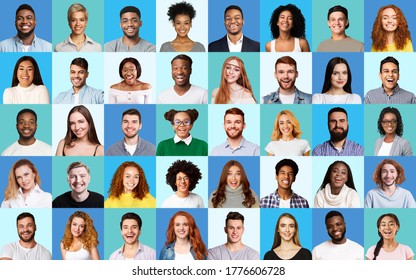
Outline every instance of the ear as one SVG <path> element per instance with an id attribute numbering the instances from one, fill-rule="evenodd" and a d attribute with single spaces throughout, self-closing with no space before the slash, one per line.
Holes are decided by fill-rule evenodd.
<path id="1" fill-rule="evenodd" d="M 224 231 L 227 235 L 227 231 L 225 226 L 224 229 Z"/>

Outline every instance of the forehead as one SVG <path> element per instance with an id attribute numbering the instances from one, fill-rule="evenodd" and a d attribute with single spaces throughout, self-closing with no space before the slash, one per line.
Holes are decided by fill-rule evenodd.
<path id="1" fill-rule="evenodd" d="M 124 169 L 124 173 L 139 173 L 139 172 L 138 168 L 137 168 L 133 166 L 128 166 Z"/>
<path id="2" fill-rule="evenodd" d="M 124 68 L 136 68 L 136 65 L 133 63 L 129 61 L 125 62 L 122 66 Z"/>
<path id="3" fill-rule="evenodd" d="M 388 112 L 384 114 L 383 117 L 384 118 L 385 117 L 389 118 L 393 118 L 397 117 L 396 114 L 395 114 L 391 112 Z"/>
<path id="4" fill-rule="evenodd" d="M 140 19 L 139 15 L 137 13 L 131 12 L 125 12 L 127 13 L 123 13 L 121 16 L 121 19 L 126 19 L 135 18 Z"/>
<path id="5" fill-rule="evenodd" d="M 225 13 L 225 17 L 231 17 L 238 16 L 242 16 L 241 12 L 239 10 L 235 9 L 230 9 Z"/>
<path id="6" fill-rule="evenodd" d="M 174 223 L 188 223 L 188 219 L 184 216 L 180 215 L 176 217 L 175 216 Z"/>
<path id="7" fill-rule="evenodd" d="M 72 222 L 75 223 L 80 224 L 84 224 L 85 222 L 85 220 L 83 218 L 79 217 L 73 217 Z"/>
<path id="8" fill-rule="evenodd" d="M 32 171 L 30 167 L 29 166 L 25 164 L 25 165 L 20 166 L 15 169 L 16 176 L 19 173 L 27 172 L 28 171 Z"/>
<path id="9" fill-rule="evenodd" d="M 231 59 L 233 60 L 230 60 L 225 64 L 230 65 L 237 67 L 239 67 L 239 64 L 237 60 L 235 59 Z"/>
<path id="10" fill-rule="evenodd" d="M 140 119 L 138 115 L 125 114 L 122 119 L 123 120 L 136 120 L 140 121 Z"/>
<path id="11" fill-rule="evenodd" d="M 382 166 L 382 170 L 389 170 L 393 169 L 396 170 L 396 168 L 391 164 L 385 164 Z"/>
<path id="12" fill-rule="evenodd" d="M 333 168 L 331 169 L 337 169 L 335 168 L 339 169 L 343 169 L 347 170 L 347 166 L 345 164 L 341 163 L 337 163 L 331 167 Z"/>
<path id="13" fill-rule="evenodd" d="M 84 173 L 88 173 L 87 169 L 84 167 L 78 167 L 71 169 L 68 173 L 68 174 L 72 174 L 77 173 L 77 174 Z"/>
<path id="14" fill-rule="evenodd" d="M 29 60 L 23 60 L 25 61 L 21 61 L 19 64 L 19 68 L 21 66 L 28 67 L 32 66 L 33 68 L 33 63 Z"/>
<path id="15" fill-rule="evenodd" d="M 283 172 L 293 173 L 294 171 L 292 167 L 287 165 L 283 166 L 279 169 L 279 172 L 285 171 Z"/>
<path id="16" fill-rule="evenodd" d="M 23 9 L 21 10 L 16 13 L 16 17 L 22 16 L 26 16 L 31 15 L 34 17 L 34 13 L 31 11 L 27 9 Z"/>
<path id="17" fill-rule="evenodd" d="M 329 120 L 336 119 L 347 119 L 347 117 L 345 113 L 343 112 L 332 112 L 329 116 Z"/>
<path id="18" fill-rule="evenodd" d="M 238 114 L 226 114 L 225 117 L 225 121 L 234 121 L 238 120 L 243 121 L 243 116 Z"/>
<path id="19" fill-rule="evenodd" d="M 339 216 L 334 216 L 326 220 L 326 225 L 340 223 L 344 223 L 344 221 L 343 217 Z"/>
<path id="20" fill-rule="evenodd" d="M 329 19 L 344 19 L 346 18 L 344 13 L 343 13 L 339 11 L 335 11 L 337 12 L 333 12 L 329 15 Z"/>
<path id="21" fill-rule="evenodd" d="M 227 226 L 240 227 L 238 226 L 242 227 L 244 225 L 242 220 L 233 219 L 229 219 L 227 222 Z"/>
<path id="22" fill-rule="evenodd" d="M 235 165 L 234 165 L 229 168 L 229 172 L 237 172 L 241 171 L 239 167 Z"/>
<path id="23" fill-rule="evenodd" d="M 23 218 L 17 221 L 18 226 L 19 225 L 23 224 L 34 223 L 34 220 L 30 217 L 26 217 L 24 218 Z"/>
<path id="24" fill-rule="evenodd" d="M 134 226 L 134 225 L 138 226 L 138 222 L 134 219 L 125 219 L 124 221 L 123 219 L 122 226 L 128 225 L 129 226 Z"/>
<path id="25" fill-rule="evenodd" d="M 70 66 L 70 70 L 78 71 L 81 70 L 86 70 L 85 68 L 78 65 L 72 64 Z"/>
<path id="26" fill-rule="evenodd" d="M 280 220 L 279 224 L 295 224 L 294 220 L 288 217 L 282 217 Z"/>
<path id="27" fill-rule="evenodd" d="M 25 119 L 31 119 L 36 120 L 35 114 L 34 116 L 33 114 L 29 112 L 25 112 L 25 113 L 20 114 L 18 118 L 18 120 Z"/>
<path id="28" fill-rule="evenodd" d="M 347 67 L 345 63 L 339 63 L 335 65 L 334 70 L 341 71 L 346 71 L 347 69 Z"/>
<path id="29" fill-rule="evenodd" d="M 291 120 L 291 119 L 287 114 L 283 114 L 279 117 L 279 121 Z"/>
<path id="30" fill-rule="evenodd" d="M 85 12 L 81 11 L 77 11 L 73 12 L 70 16 L 70 18 L 81 18 L 86 17 Z"/>
<path id="31" fill-rule="evenodd" d="M 393 69 L 398 69 L 398 67 L 395 63 L 391 62 L 387 62 L 382 65 L 382 70 L 386 69 L 390 69 L 395 70 Z"/>
<path id="32" fill-rule="evenodd" d="M 291 66 L 291 64 L 283 63 L 278 63 L 276 66 L 276 71 L 283 70 L 296 70 L 296 66 L 292 64 Z"/>
<path id="33" fill-rule="evenodd" d="M 386 222 L 384 223 L 394 222 L 395 224 L 395 220 L 394 218 L 389 216 L 386 216 L 381 219 L 381 223 Z"/>
<path id="34" fill-rule="evenodd" d="M 174 119 L 190 119 L 190 116 L 185 112 L 180 112 L 175 114 Z"/>
<path id="35" fill-rule="evenodd" d="M 183 65 L 190 66 L 190 62 L 186 60 L 178 58 L 174 60 L 173 59 L 172 66 L 182 65 L 181 66 Z"/>
<path id="36" fill-rule="evenodd" d="M 292 16 L 292 13 L 288 10 L 284 10 L 278 15 L 281 15 Z"/>
<path id="37" fill-rule="evenodd" d="M 84 115 L 79 112 L 73 112 L 70 116 L 70 120 L 72 120 L 85 119 Z"/>
<path id="38" fill-rule="evenodd" d="M 383 10 L 382 13 L 383 16 L 388 15 L 396 15 L 396 13 L 394 9 L 390 8 L 387 8 Z"/>

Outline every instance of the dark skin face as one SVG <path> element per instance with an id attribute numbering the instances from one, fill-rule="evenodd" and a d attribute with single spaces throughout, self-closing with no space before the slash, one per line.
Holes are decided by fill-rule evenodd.
<path id="1" fill-rule="evenodd" d="M 343 217 L 339 216 L 335 216 L 326 220 L 326 226 L 328 234 L 331 238 L 333 243 L 336 244 L 342 244 L 346 242 L 345 233 L 346 235 L 346 225 L 344 220 Z"/>
<path id="2" fill-rule="evenodd" d="M 16 126 L 16 128 L 19 134 L 19 143 L 23 145 L 26 144 L 32 144 L 35 140 L 34 136 L 36 132 L 37 126 L 36 120 L 35 116 L 31 113 L 30 112 L 26 112 L 26 113 L 21 114 L 18 119 Z"/>

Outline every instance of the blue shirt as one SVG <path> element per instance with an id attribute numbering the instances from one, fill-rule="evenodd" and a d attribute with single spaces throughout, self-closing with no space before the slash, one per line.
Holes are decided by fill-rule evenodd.
<path id="1" fill-rule="evenodd" d="M 243 137 L 241 141 L 239 146 L 235 149 L 232 148 L 228 142 L 228 140 L 224 143 L 217 146 L 213 149 L 210 155 L 213 156 L 260 156 L 260 151 L 259 153 L 260 148 L 259 146 L 253 143 L 248 141 Z"/>
<path id="2" fill-rule="evenodd" d="M 313 151 L 313 156 L 363 156 L 364 152 L 364 148 L 356 142 L 346 139 L 346 140 L 341 150 L 336 149 L 333 144 L 334 143 L 330 140 L 329 140 L 315 147 Z"/>
<path id="3" fill-rule="evenodd" d="M 312 102 L 312 95 L 299 91 L 295 86 L 295 92 L 294 103 L 292 104 L 311 104 Z M 276 91 L 262 97 L 262 103 L 265 104 L 282 104 L 281 101 L 279 97 L 279 93 L 280 92 Z"/>
<path id="4" fill-rule="evenodd" d="M 24 48 L 22 40 L 16 35 L 17 36 L 1 41 L 0 44 L 0 52 L 24 52 Z M 51 52 L 52 50 L 52 44 L 44 40 L 39 38 L 35 35 L 31 45 L 30 46 L 28 50 L 28 52 Z"/>
<path id="5" fill-rule="evenodd" d="M 85 86 L 81 88 L 78 94 L 79 94 L 79 101 L 78 99 L 79 104 L 103 104 L 104 102 L 104 94 L 103 90 L 96 89 L 85 85 Z M 54 104 L 74 104 L 74 95 L 75 93 L 72 87 L 67 91 L 63 92 L 61 92 L 53 101 Z"/>

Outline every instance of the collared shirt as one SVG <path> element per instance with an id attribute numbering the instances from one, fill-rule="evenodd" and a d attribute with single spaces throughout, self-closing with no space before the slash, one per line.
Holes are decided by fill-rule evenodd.
<path id="1" fill-rule="evenodd" d="M 85 85 L 86 86 L 82 87 L 78 93 L 79 97 L 78 102 L 80 104 L 103 104 L 104 102 L 104 94 L 103 90 L 96 89 Z M 75 98 L 75 96 L 74 98 L 75 93 L 72 86 L 70 89 L 66 91 L 59 94 L 53 101 L 54 104 L 74 104 Z"/>
<path id="2" fill-rule="evenodd" d="M 17 190 L 19 191 L 17 196 L 15 199 L 11 198 L 6 201 L 2 201 L 1 208 L 52 208 L 52 194 L 42 191 L 37 183 L 33 189 L 28 195 L 27 193 L 26 199 L 23 195 L 22 189 L 20 188 Z"/>
<path id="3" fill-rule="evenodd" d="M 227 39 L 228 47 L 230 52 L 241 52 L 243 43 L 243 36 L 244 38 L 243 34 L 239 40 L 238 40 L 236 44 L 234 44 L 229 38 L 227 34 Z"/>
<path id="4" fill-rule="evenodd" d="M 92 40 L 92 39 L 85 35 L 85 40 L 80 49 L 78 50 L 76 45 L 72 40 L 70 36 L 69 36 L 62 42 L 56 45 L 54 51 L 57 52 L 101 52 L 102 48 L 100 44 Z"/>
<path id="5" fill-rule="evenodd" d="M 228 140 L 214 148 L 211 153 L 211 156 L 259 156 L 260 154 L 260 147 L 257 145 L 253 143 L 248 141 L 243 137 L 238 147 L 234 149 L 231 146 L 228 141 Z"/>
<path id="6" fill-rule="evenodd" d="M 136 149 L 133 155 L 134 156 L 153 156 L 156 154 L 155 145 L 139 137 L 139 140 L 137 144 Z M 131 154 L 126 150 L 124 139 L 122 139 L 109 147 L 109 148 L 106 152 L 106 156 L 131 156 Z"/>
<path id="7" fill-rule="evenodd" d="M 295 86 L 295 91 L 294 104 L 311 104 L 312 102 L 312 95 L 299 91 Z M 282 103 L 279 97 L 279 93 L 280 87 L 278 90 L 267 95 L 262 97 L 263 102 L 261 103 L 266 104 L 282 104 Z"/>
<path id="8" fill-rule="evenodd" d="M 156 46 L 147 41 L 142 38 L 141 37 L 137 45 L 130 47 L 127 46 L 123 44 L 122 39 L 123 37 L 120 38 L 109 42 L 104 45 L 104 51 L 107 52 L 156 52 Z"/>
<path id="9" fill-rule="evenodd" d="M 183 139 L 182 139 L 175 134 L 174 139 L 173 139 L 175 144 L 181 141 L 183 142 L 188 146 L 189 146 L 192 140 L 192 136 L 190 134 L 187 138 Z"/>
<path id="10" fill-rule="evenodd" d="M 365 104 L 412 104 L 416 103 L 416 98 L 414 93 L 408 91 L 400 88 L 397 84 L 391 95 L 387 94 L 383 86 L 369 91 L 366 95 L 364 101 Z"/>
<path id="11" fill-rule="evenodd" d="M 13 37 L 0 42 L 0 52 L 25 52 L 25 49 L 22 41 L 17 35 Z M 30 46 L 27 52 L 52 52 L 52 44 L 43 39 L 39 38 L 35 35 L 31 45 Z"/>
<path id="12" fill-rule="evenodd" d="M 136 260 L 156 260 L 156 251 L 152 248 L 146 245 L 139 242 L 138 250 L 137 250 L 136 254 L 133 259 Z M 123 254 L 124 250 L 124 244 L 123 246 L 115 251 L 111 254 L 109 259 L 112 260 L 125 260 L 125 258 Z"/>
<path id="13" fill-rule="evenodd" d="M 265 197 L 261 199 L 260 203 L 260 207 L 263 208 L 279 208 L 280 206 L 280 201 L 281 199 L 277 191 L 276 189 L 276 191 Z M 292 191 L 292 195 L 290 199 L 290 208 L 309 208 L 309 206 L 308 201 L 304 198 L 298 195 Z"/>
<path id="14" fill-rule="evenodd" d="M 364 148 L 356 142 L 346 139 L 342 148 L 342 149 L 339 150 L 336 148 L 331 140 L 329 140 L 315 147 L 313 151 L 313 156 L 363 156 L 364 154 Z"/>

